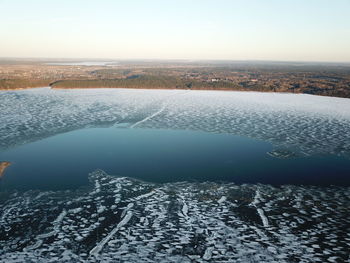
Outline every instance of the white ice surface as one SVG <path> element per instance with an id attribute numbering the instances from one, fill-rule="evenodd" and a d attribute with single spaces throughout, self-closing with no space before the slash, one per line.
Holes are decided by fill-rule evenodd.
<path id="1" fill-rule="evenodd" d="M 52 191 L 43 193 L 39 191 L 13 192 L 0 206 L 0 262 L 117 262 L 190 262 L 348 262 L 349 226 L 349 187 L 341 187 L 291 186 L 275 187 L 267 185 L 236 185 L 232 183 L 219 184 L 212 182 L 194 183 L 184 182 L 161 184 L 155 184 L 138 181 L 130 178 L 110 176 L 98 169 L 89 175 L 90 187 L 77 191 Z M 101 216 L 93 216 L 99 206 L 108 207 Z M 115 195 L 119 195 L 120 203 L 114 204 Z M 262 210 L 268 222 L 258 213 Z M 225 197 L 225 201 L 217 203 Z"/>
<path id="2" fill-rule="evenodd" d="M 143 128 L 187 129 L 221 133 L 230 133 L 269 141 L 277 147 L 291 147 L 303 154 L 321 154 L 326 153 L 350 155 L 350 99 L 342 98 L 325 97 L 302 94 L 243 92 L 205 91 L 155 90 L 143 90 L 121 89 L 52 90 L 48 88 L 14 91 L 0 91 L 0 150 L 53 135 L 59 133 L 81 128 L 124 124 L 130 127 Z"/>

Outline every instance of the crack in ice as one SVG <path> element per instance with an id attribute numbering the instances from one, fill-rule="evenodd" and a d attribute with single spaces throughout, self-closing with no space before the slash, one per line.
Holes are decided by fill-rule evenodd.
<path id="1" fill-rule="evenodd" d="M 143 123 L 153 118 L 163 112 L 165 108 L 165 106 L 164 104 L 161 108 L 161 109 L 154 113 L 148 116 L 140 121 L 137 122 L 130 126 L 130 128 L 134 128 L 142 123 Z"/>
<path id="2" fill-rule="evenodd" d="M 121 221 L 118 224 L 106 237 L 91 250 L 89 254 L 94 256 L 98 255 L 108 241 L 116 234 L 119 229 L 129 222 L 133 214 L 132 211 L 128 211 Z"/>
<path id="3" fill-rule="evenodd" d="M 258 207 L 257 205 L 260 203 L 261 197 L 260 191 L 258 188 L 255 193 L 255 196 L 253 201 L 250 205 L 255 207 L 257 210 L 257 212 L 260 217 L 264 227 L 269 227 L 268 219 L 267 218 L 265 214 L 263 209 Z"/>

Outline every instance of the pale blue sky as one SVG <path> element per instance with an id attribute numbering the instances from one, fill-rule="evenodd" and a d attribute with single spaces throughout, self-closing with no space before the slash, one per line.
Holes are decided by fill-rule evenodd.
<path id="1" fill-rule="evenodd" d="M 350 0 L 172 0 L 16 0 L 0 0 L 0 57 L 110 58 L 121 59 L 215 59 L 238 60 L 285 60 L 308 61 L 350 61 Z"/>

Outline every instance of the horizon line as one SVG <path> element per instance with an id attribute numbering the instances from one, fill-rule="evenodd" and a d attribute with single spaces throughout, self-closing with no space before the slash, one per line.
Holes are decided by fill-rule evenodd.
<path id="1" fill-rule="evenodd" d="M 259 59 L 201 59 L 171 58 L 107 58 L 99 57 L 101 58 L 93 57 L 50 57 L 1 57 L 0 55 L 0 60 L 22 60 L 20 59 L 27 60 L 59 60 L 82 61 L 138 61 L 143 62 L 141 61 L 154 62 L 160 61 L 167 62 L 175 61 L 182 62 L 256 62 L 265 63 L 263 62 L 270 63 L 306 63 L 313 64 L 311 63 L 323 64 L 321 63 L 328 64 L 349 64 L 350 67 L 350 61 L 335 61 L 313 60 L 281 60 Z"/>

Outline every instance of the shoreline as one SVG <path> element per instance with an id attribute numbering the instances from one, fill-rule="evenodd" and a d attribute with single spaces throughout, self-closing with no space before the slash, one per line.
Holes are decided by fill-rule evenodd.
<path id="1" fill-rule="evenodd" d="M 47 88 L 55 90 L 89 90 L 96 89 L 94 90 L 103 89 L 121 89 L 144 90 L 163 90 L 196 91 L 206 91 L 239 92 L 252 92 L 265 93 L 286 94 L 305 95 L 316 96 L 345 99 L 350 99 L 350 98 L 346 97 L 334 96 L 318 94 L 314 94 L 299 92 L 276 91 L 265 91 L 251 90 L 229 89 L 217 89 L 197 88 L 187 89 L 175 88 L 153 87 L 155 88 L 141 87 L 138 88 L 134 87 L 79 87 L 60 87 L 46 86 L 43 86 L 39 87 L 16 88 L 2 89 L 0 87 L 0 91 L 11 91 L 24 90 L 42 88 Z"/>
<path id="2" fill-rule="evenodd" d="M 52 89 L 68 89 L 72 90 L 77 89 L 127 89 L 142 90 L 140 89 L 149 90 L 194 90 L 192 91 L 198 90 L 217 91 L 238 91 L 243 92 L 247 91 L 247 92 L 251 91 L 256 92 L 274 92 L 272 91 L 263 91 L 251 90 L 235 89 L 231 89 L 219 88 L 215 89 L 201 88 L 191 88 L 193 89 L 185 88 L 173 88 L 155 87 L 151 88 L 147 87 L 108 87 L 104 86 L 98 87 L 54 87 L 48 86 Z"/>
<path id="3" fill-rule="evenodd" d="M 20 90 L 24 90 L 36 88 L 42 88 L 40 87 L 28 87 L 24 88 L 10 88 L 6 89 L 4 88 L 0 88 L 0 91 L 5 91 Z"/>
<path id="4" fill-rule="evenodd" d="M 3 177 L 6 169 L 8 167 L 11 165 L 11 162 L 3 161 L 4 162 L 0 162 L 0 179 Z"/>

